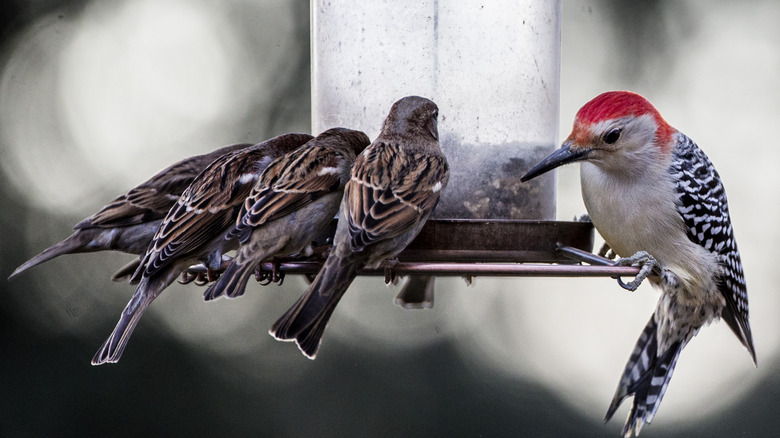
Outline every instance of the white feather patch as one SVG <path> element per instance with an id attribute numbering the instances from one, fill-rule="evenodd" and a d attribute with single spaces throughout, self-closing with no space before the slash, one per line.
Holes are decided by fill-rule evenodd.
<path id="1" fill-rule="evenodd" d="M 442 189 L 442 186 L 441 181 L 438 181 L 432 188 L 432 192 L 436 193 Z"/>
<path id="2" fill-rule="evenodd" d="M 323 167 L 317 174 L 318 176 L 322 176 L 330 174 L 338 174 L 340 170 L 336 167 Z"/>
<path id="3" fill-rule="evenodd" d="M 246 174 L 242 174 L 239 178 L 239 182 L 242 184 L 246 184 L 248 183 L 257 181 L 259 177 L 259 175 L 255 173 L 244 173 Z"/>

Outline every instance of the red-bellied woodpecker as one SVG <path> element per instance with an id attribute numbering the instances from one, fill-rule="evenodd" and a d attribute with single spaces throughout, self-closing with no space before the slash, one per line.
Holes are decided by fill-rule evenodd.
<path id="1" fill-rule="evenodd" d="M 638 434 L 642 426 L 653 419 L 672 375 L 679 354 L 700 328 L 722 317 L 749 352 L 755 363 L 756 359 L 748 317 L 748 299 L 740 257 L 734 237 L 725 192 L 719 176 L 709 159 L 692 140 L 669 125 L 647 99 L 635 93 L 616 91 L 601 94 L 583 106 L 577 114 L 572 132 L 561 147 L 521 177 L 525 181 L 564 164 L 581 161 L 581 182 L 583 199 L 593 224 L 615 253 L 625 258 L 618 260 L 621 265 L 642 265 L 642 271 L 635 280 L 623 286 L 633 291 L 652 270 L 660 275 L 649 280 L 663 291 L 655 311 L 641 335 L 630 357 L 605 420 L 609 420 L 624 399 L 633 395 L 633 404 L 623 431 L 624 435 Z"/>

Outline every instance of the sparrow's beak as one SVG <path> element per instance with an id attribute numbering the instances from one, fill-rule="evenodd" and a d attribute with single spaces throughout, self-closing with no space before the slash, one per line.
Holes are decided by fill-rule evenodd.
<path id="1" fill-rule="evenodd" d="M 438 140 L 438 124 L 437 117 L 432 117 L 428 122 L 426 126 L 426 127 L 428 131 L 434 139 Z"/>
<path id="2" fill-rule="evenodd" d="M 525 182 L 558 167 L 566 164 L 585 160 L 593 149 L 576 147 L 571 147 L 571 143 L 567 141 L 562 146 L 529 170 L 526 174 L 521 177 L 521 181 Z"/>

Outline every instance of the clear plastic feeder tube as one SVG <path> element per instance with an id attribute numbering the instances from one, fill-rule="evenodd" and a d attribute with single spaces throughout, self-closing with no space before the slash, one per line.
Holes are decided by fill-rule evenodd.
<path id="1" fill-rule="evenodd" d="M 552 173 L 525 183 L 519 181 L 522 174 L 556 147 L 558 131 L 560 60 L 560 1 L 518 0 L 495 0 L 488 2 L 429 0 L 351 0 L 329 1 L 317 0 L 311 2 L 312 56 L 312 130 L 316 133 L 337 125 L 361 130 L 375 138 L 392 103 L 408 94 L 428 97 L 439 105 L 439 132 L 441 145 L 450 165 L 451 179 L 434 216 L 441 218 L 488 219 L 530 219 L 551 220 L 555 218 L 555 187 Z"/>

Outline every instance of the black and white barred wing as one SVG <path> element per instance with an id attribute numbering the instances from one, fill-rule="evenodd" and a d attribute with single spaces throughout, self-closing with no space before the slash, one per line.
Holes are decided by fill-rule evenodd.
<path id="1" fill-rule="evenodd" d="M 727 304 L 722 313 L 722 317 L 747 349 L 755 362 L 756 358 L 748 316 L 748 299 L 745 280 L 740 256 L 734 236 L 729 213 L 726 194 L 719 175 L 707 156 L 691 139 L 679 133 L 678 142 L 670 169 L 674 180 L 677 181 L 678 210 L 685 223 L 688 237 L 693 242 L 716 254 L 722 267 L 718 287 Z"/>

